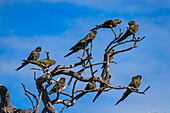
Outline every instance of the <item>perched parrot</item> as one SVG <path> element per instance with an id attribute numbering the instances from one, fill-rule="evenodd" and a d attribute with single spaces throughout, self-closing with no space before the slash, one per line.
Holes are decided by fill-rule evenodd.
<path id="1" fill-rule="evenodd" d="M 96 82 L 94 81 L 92 81 L 87 84 L 85 89 L 83 90 L 94 90 L 96 87 Z M 81 93 L 75 97 L 77 101 L 80 97 L 81 97 L 87 93 L 88 92 L 83 92 Z"/>
<path id="2" fill-rule="evenodd" d="M 57 62 L 54 60 L 45 59 L 41 60 L 33 61 L 27 60 L 23 60 L 26 62 L 31 63 L 44 68 L 45 70 L 45 68 L 49 68 L 50 66 L 55 64 Z"/>
<path id="3" fill-rule="evenodd" d="M 141 83 L 142 76 L 140 75 L 136 75 L 138 76 L 135 76 L 132 78 L 132 82 L 128 85 L 131 87 L 137 88 L 137 91 Z M 130 93 L 131 93 L 133 92 L 129 89 L 127 89 L 125 93 L 124 93 L 122 97 L 115 105 L 116 105 L 120 102 L 124 100 Z"/>
<path id="4" fill-rule="evenodd" d="M 124 40 L 129 36 L 132 35 L 133 33 L 136 33 L 138 31 L 139 25 L 135 21 L 129 21 L 128 25 L 129 25 L 129 29 L 127 29 L 127 31 L 125 33 L 121 38 L 117 40 L 116 42 L 118 42 L 118 43 Z M 129 29 L 131 29 L 129 30 Z M 130 31 L 130 30 L 132 30 Z M 131 32 L 131 31 L 133 31 Z M 132 33 L 132 32 L 134 32 Z"/>
<path id="5" fill-rule="evenodd" d="M 83 49 L 88 46 L 89 42 L 91 42 L 95 37 L 97 33 L 97 31 L 95 30 L 86 35 L 86 37 L 80 40 L 77 44 L 73 46 L 70 50 L 73 50 L 71 52 L 64 56 L 65 57 L 67 57 L 72 54 L 79 51 L 79 50 Z"/>
<path id="6" fill-rule="evenodd" d="M 110 19 L 106 20 L 103 24 L 97 25 L 95 25 L 97 26 L 89 31 L 98 30 L 100 28 L 112 28 L 118 26 L 116 25 L 121 23 L 121 20 L 118 19 L 112 20 L 113 19 Z"/>
<path id="7" fill-rule="evenodd" d="M 95 101 L 99 96 L 102 92 L 103 91 L 98 91 L 98 92 L 94 99 L 93 100 L 94 103 Z M 100 88 L 103 88 L 103 90 L 108 86 L 102 83 L 100 84 Z M 109 79 L 107 81 L 108 85 L 109 84 L 111 76 L 112 75 L 109 75 Z M 106 78 L 103 78 L 104 81 Z"/>
<path id="8" fill-rule="evenodd" d="M 59 79 L 59 80 L 50 91 L 48 94 L 50 95 L 51 94 L 60 90 L 64 87 L 65 83 L 65 78 L 63 77 Z"/>
<path id="9" fill-rule="evenodd" d="M 27 59 L 28 60 L 32 61 L 36 61 L 39 57 L 40 56 L 41 48 L 39 45 L 34 51 L 32 51 Z M 21 66 L 16 69 L 16 71 L 17 71 L 22 68 L 29 63 L 24 61 Z"/>

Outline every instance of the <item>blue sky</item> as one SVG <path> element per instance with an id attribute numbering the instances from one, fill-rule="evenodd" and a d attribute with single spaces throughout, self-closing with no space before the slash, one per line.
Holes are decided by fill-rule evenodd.
<path id="1" fill-rule="evenodd" d="M 146 93 L 146 95 L 142 95 L 133 93 L 124 101 L 115 107 L 114 105 L 121 97 L 124 91 L 125 90 L 113 90 L 102 94 L 98 100 L 94 103 L 91 102 L 96 93 L 88 94 L 76 102 L 75 106 L 65 109 L 64 113 L 85 113 L 87 112 L 92 113 L 96 112 L 101 113 L 107 112 L 108 113 L 152 113 L 154 109 L 159 113 L 170 113 L 169 99 L 170 77 L 169 69 L 170 63 L 170 37 L 169 39 L 170 33 L 170 1 L 166 0 L 123 0 L 119 1 L 107 0 L 92 0 L 94 1 L 86 0 L 83 1 L 79 0 L 0 0 L 0 58 L 1 62 L 0 69 L 1 74 L 0 77 L 0 83 L 6 86 L 10 93 L 11 99 L 11 103 L 18 108 L 29 109 L 26 107 L 32 107 L 28 98 L 24 95 L 24 91 L 21 82 L 25 84 L 26 88 L 37 94 L 35 83 L 33 76 L 33 72 L 28 69 L 34 65 L 27 66 L 18 72 L 14 71 L 22 62 L 22 60 L 27 58 L 30 52 L 38 46 L 42 46 L 43 50 L 41 54 L 40 59 L 46 58 L 45 57 L 44 49 L 50 52 L 50 58 L 56 60 L 56 64 L 67 65 L 77 62 L 79 60 L 75 57 L 81 54 L 81 51 L 67 58 L 63 57 L 76 42 L 85 36 L 89 31 L 92 28 L 97 24 L 99 24 L 109 18 L 113 19 L 120 18 L 123 22 L 119 27 L 122 27 L 122 31 L 125 32 L 128 21 L 135 20 L 139 25 L 139 30 L 136 35 L 138 36 L 142 36 L 146 35 L 146 37 L 142 42 L 138 43 L 138 48 L 125 53 L 117 54 L 114 59 L 119 64 L 110 64 L 110 72 L 112 75 L 111 83 L 115 86 L 127 86 L 131 80 L 132 76 L 139 74 L 143 75 L 141 87 L 138 90 L 144 90 L 149 84 L 151 87 Z M 93 62 L 101 62 L 103 58 L 104 49 L 109 42 L 113 39 L 114 35 L 110 29 L 100 29 L 94 41 L 93 56 L 94 57 Z M 55 105 L 56 109 L 60 112 L 62 105 Z M 79 88 L 84 88 L 86 84 L 80 83 Z M 37 72 L 37 76 L 41 76 L 42 72 Z M 118 27 L 114 29 L 118 32 Z M 96 69 L 100 69 L 99 65 Z"/>

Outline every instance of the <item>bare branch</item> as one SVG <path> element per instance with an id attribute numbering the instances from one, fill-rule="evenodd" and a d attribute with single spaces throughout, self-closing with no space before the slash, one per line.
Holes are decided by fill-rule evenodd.
<path id="1" fill-rule="evenodd" d="M 62 92 L 64 90 L 71 84 L 73 77 L 71 77 L 68 83 L 64 88 L 63 86 Z"/>
<path id="2" fill-rule="evenodd" d="M 36 72 L 34 70 L 34 80 L 36 81 L 37 80 L 36 76 Z"/>
<path id="3" fill-rule="evenodd" d="M 143 92 L 146 92 L 150 87 L 149 85 Z"/>
<path id="4" fill-rule="evenodd" d="M 149 85 L 143 92 L 139 92 L 135 90 L 134 91 L 132 87 L 131 90 L 136 93 L 143 94 L 145 95 L 145 93 L 150 87 Z"/>
<path id="5" fill-rule="evenodd" d="M 53 105 L 52 105 L 49 97 L 46 89 L 43 84 L 43 82 L 47 81 L 48 79 L 47 80 L 46 75 L 44 75 L 40 76 L 36 81 L 36 84 L 39 94 L 42 92 L 42 100 L 47 111 L 48 112 L 53 113 L 57 113 L 57 112 Z"/>
<path id="6" fill-rule="evenodd" d="M 23 86 L 25 93 L 25 94 L 30 100 L 32 104 L 34 110 L 35 108 L 35 106 L 33 101 L 31 97 L 30 96 L 29 94 L 32 94 L 31 95 L 37 100 L 39 99 L 32 93 L 26 89 L 24 84 L 22 83 L 21 83 Z M 29 93 L 28 95 L 27 93 L 28 93 Z"/>
<path id="7" fill-rule="evenodd" d="M 66 102 L 66 100 L 58 100 L 53 104 L 57 104 L 60 103 L 65 104 L 63 105 L 70 107 L 68 106 L 72 106 L 76 103 L 72 102 L 68 102 L 70 103 Z M 71 101 L 71 100 L 70 99 L 70 101 Z"/>
<path id="8" fill-rule="evenodd" d="M 113 48 L 119 45 L 123 44 L 127 42 L 134 42 L 134 44 L 130 47 L 129 48 L 118 51 L 115 52 L 111 55 L 119 54 L 117 53 L 125 52 L 131 50 L 131 49 L 136 47 L 137 42 L 138 42 L 144 39 L 146 37 L 144 36 L 143 38 L 139 40 L 137 38 L 136 40 L 136 36 L 135 38 L 134 36 L 135 40 L 129 40 L 122 42 L 121 42 L 117 44 L 112 47 Z"/>
<path id="9" fill-rule="evenodd" d="M 106 70 L 105 69 L 106 73 L 106 77 L 105 81 L 107 81 L 109 78 L 109 74 L 110 76 L 109 71 L 109 53 L 107 51 L 106 56 L 106 68 L 105 66 Z"/>
<path id="10" fill-rule="evenodd" d="M 73 68 L 77 66 L 82 65 L 82 63 L 89 59 L 93 59 L 91 57 L 87 57 L 89 58 L 86 58 L 83 60 L 77 63 L 69 65 L 70 66 L 63 66 L 59 65 L 50 73 L 53 73 L 58 70 L 61 69 L 68 69 Z"/>
<path id="11" fill-rule="evenodd" d="M 88 59 L 89 65 L 90 65 L 91 73 L 92 77 L 94 77 L 93 69 L 92 64 L 90 59 Z M 89 55 L 88 49 L 86 50 L 88 57 L 90 57 L 90 53 Z"/>
<path id="12" fill-rule="evenodd" d="M 33 96 L 37 101 L 38 99 L 33 93 L 26 89 L 24 84 L 22 83 L 20 84 L 22 84 L 24 89 L 26 93 L 28 93 Z"/>
<path id="13" fill-rule="evenodd" d="M 36 110 L 35 108 L 35 113 L 39 113 L 40 101 L 41 103 L 42 95 L 42 91 L 39 95 L 39 99 L 37 101 Z"/>
<path id="14" fill-rule="evenodd" d="M 107 62 L 103 62 L 99 63 L 91 64 L 91 66 L 93 66 L 103 64 Z M 78 73 L 82 73 L 80 72 L 84 71 L 84 68 L 78 71 L 76 72 Z M 90 66 L 86 66 L 85 69 L 90 68 Z M 95 73 L 95 72 L 94 71 L 94 73 Z"/>
<path id="15" fill-rule="evenodd" d="M 112 30 L 115 35 L 115 39 L 117 36 L 117 35 L 112 26 L 111 28 Z"/>
<path id="16" fill-rule="evenodd" d="M 115 36 L 114 40 L 110 42 L 110 43 L 105 50 L 105 51 L 109 51 L 108 50 L 113 43 L 118 39 L 120 38 L 120 37 L 123 33 L 121 30 L 121 28 L 119 28 L 120 32 L 119 36 L 117 38 L 117 35 L 113 29 L 112 31 L 114 32 Z"/>
<path id="17" fill-rule="evenodd" d="M 99 88 L 92 90 L 78 90 L 73 93 L 81 92 L 85 92 L 83 93 L 90 92 L 103 91 L 107 91 L 111 90 L 111 88 L 107 89 L 107 90 L 102 87 L 100 88 Z"/>
<path id="18" fill-rule="evenodd" d="M 67 96 L 68 96 L 72 98 L 72 96 L 70 94 L 61 92 L 59 93 Z"/>
<path id="19" fill-rule="evenodd" d="M 63 113 L 64 109 L 66 106 L 64 106 L 60 112 L 61 113 Z"/>
<path id="20" fill-rule="evenodd" d="M 73 86 L 72 93 L 72 97 L 75 97 L 75 92 L 74 92 L 77 81 L 77 79 L 76 79 Z"/>
<path id="21" fill-rule="evenodd" d="M 49 52 L 45 51 L 45 52 L 47 56 L 48 61 L 49 59 Z"/>
<path id="22" fill-rule="evenodd" d="M 92 56 L 92 50 L 93 44 L 91 40 L 91 47 L 90 56 Z"/>
<path id="23" fill-rule="evenodd" d="M 40 68 L 30 68 L 30 70 L 41 70 L 42 72 L 42 69 Z"/>

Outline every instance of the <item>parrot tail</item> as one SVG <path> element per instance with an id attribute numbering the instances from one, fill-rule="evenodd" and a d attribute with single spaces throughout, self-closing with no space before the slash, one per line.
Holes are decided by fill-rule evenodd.
<path id="1" fill-rule="evenodd" d="M 126 39 L 127 38 L 125 34 L 121 37 L 121 38 L 116 41 L 116 43 L 118 43 Z"/>
<path id="2" fill-rule="evenodd" d="M 95 25 L 97 26 L 89 31 L 93 31 L 96 30 L 96 31 L 100 28 L 102 27 L 99 25 Z"/>
<path id="3" fill-rule="evenodd" d="M 88 92 L 83 92 L 81 93 L 74 98 L 77 100 L 81 97 L 87 93 Z"/>
<path id="4" fill-rule="evenodd" d="M 72 51 L 63 57 L 67 57 L 72 54 L 76 52 L 77 51 L 72 50 L 74 51 Z"/>
<path id="5" fill-rule="evenodd" d="M 102 92 L 103 91 L 98 91 L 98 92 L 94 99 L 93 100 L 94 103 L 95 101 Z"/>
<path id="6" fill-rule="evenodd" d="M 29 63 L 27 62 L 23 62 L 21 66 L 16 69 L 16 71 L 20 70 L 22 68 Z"/>
<path id="7" fill-rule="evenodd" d="M 115 106 L 120 102 L 124 100 L 130 93 L 131 93 L 133 92 L 129 89 L 127 89 L 127 90 L 123 95 L 121 99 L 115 104 Z"/>
<path id="8" fill-rule="evenodd" d="M 119 39 L 114 43 L 118 42 L 116 43 L 118 43 L 124 40 L 129 36 L 133 34 L 128 30 L 129 31 L 125 31 L 127 32 Z"/>

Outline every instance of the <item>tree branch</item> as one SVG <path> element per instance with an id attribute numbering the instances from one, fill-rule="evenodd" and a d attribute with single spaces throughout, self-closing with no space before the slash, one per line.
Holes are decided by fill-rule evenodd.
<path id="1" fill-rule="evenodd" d="M 25 93 L 25 94 L 30 100 L 32 104 L 34 110 L 35 108 L 35 106 L 33 101 L 31 97 L 29 96 L 32 95 L 38 102 L 38 98 L 31 92 L 26 89 L 24 84 L 22 83 L 21 83 L 24 89 Z M 26 94 L 29 93 L 31 95 Z"/>

